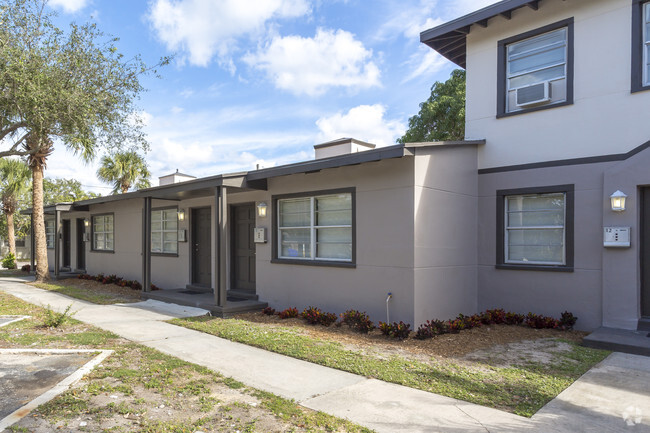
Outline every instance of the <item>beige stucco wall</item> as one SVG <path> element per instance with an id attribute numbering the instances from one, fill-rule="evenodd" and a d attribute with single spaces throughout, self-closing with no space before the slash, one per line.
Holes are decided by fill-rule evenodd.
<path id="1" fill-rule="evenodd" d="M 631 93 L 631 0 L 591 0 L 587 1 L 569 0 L 548 0 L 540 3 L 538 12 L 526 7 L 514 10 L 511 21 L 501 17 L 491 19 L 487 28 L 474 25 L 467 39 L 467 117 L 466 138 L 486 138 L 488 143 L 479 152 L 479 168 L 484 168 L 572 158 L 624 153 L 646 142 L 650 137 L 650 124 L 647 120 L 650 92 Z M 496 119 L 497 93 L 497 41 L 571 17 L 575 18 L 575 65 L 574 104 L 500 119 Z"/>
<path id="2" fill-rule="evenodd" d="M 257 246 L 257 294 L 274 308 L 283 309 L 292 306 L 301 309 L 312 305 L 337 314 L 349 309 L 360 309 L 368 312 L 374 321 L 386 320 L 386 299 L 388 291 L 394 295 L 390 305 L 390 321 L 402 321 L 414 324 L 413 266 L 414 257 L 413 240 L 414 173 L 413 158 L 407 157 L 325 170 L 316 173 L 291 175 L 269 179 L 268 192 L 264 199 L 269 206 L 268 217 L 258 221 L 258 226 L 267 228 L 270 240 L 272 236 L 272 195 L 356 187 L 356 269 L 272 263 L 272 242 Z"/>
<path id="3" fill-rule="evenodd" d="M 415 326 L 431 319 L 445 320 L 455 317 L 458 313 L 472 314 L 477 311 L 477 197 L 478 193 L 476 145 L 416 149 L 415 164 L 414 212 L 413 216 L 415 229 L 414 248 Z"/>

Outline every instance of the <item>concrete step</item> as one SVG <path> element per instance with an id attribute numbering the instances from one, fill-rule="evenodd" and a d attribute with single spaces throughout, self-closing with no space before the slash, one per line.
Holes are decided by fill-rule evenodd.
<path id="1" fill-rule="evenodd" d="M 637 330 L 640 331 L 646 331 L 650 332 L 650 318 L 640 318 L 638 322 L 638 326 Z"/>
<path id="2" fill-rule="evenodd" d="M 250 300 L 233 297 L 228 294 L 226 305 L 222 307 L 216 305 L 213 292 L 196 291 L 189 289 L 179 289 L 177 290 L 162 290 L 142 293 L 143 299 L 152 299 L 175 304 L 200 308 L 210 311 L 213 316 L 218 317 L 229 317 L 237 313 L 252 311 L 259 311 L 268 306 L 268 303 L 255 300 Z"/>
<path id="3" fill-rule="evenodd" d="M 587 336 L 583 340 L 583 345 L 588 347 L 626 353 L 638 355 L 650 356 L 650 333 L 647 331 L 638 331 L 601 327 Z"/>

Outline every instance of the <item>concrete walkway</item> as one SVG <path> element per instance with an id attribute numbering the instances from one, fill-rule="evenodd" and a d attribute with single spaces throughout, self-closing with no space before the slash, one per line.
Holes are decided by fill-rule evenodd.
<path id="1" fill-rule="evenodd" d="M 493 409 L 348 373 L 309 363 L 169 324 L 163 322 L 171 318 L 205 314 L 204 310 L 153 301 L 122 305 L 100 306 L 22 284 L 20 279 L 2 278 L 0 282 L 0 290 L 37 305 L 50 305 L 54 310 L 63 311 L 70 303 L 77 319 L 115 333 L 125 338 L 191 362 L 202 365 L 256 388 L 295 400 L 303 406 L 344 418 L 382 433 L 415 432 L 630 432 L 650 432 L 650 358 L 632 355 L 614 354 L 590 371 L 530 419 Z"/>

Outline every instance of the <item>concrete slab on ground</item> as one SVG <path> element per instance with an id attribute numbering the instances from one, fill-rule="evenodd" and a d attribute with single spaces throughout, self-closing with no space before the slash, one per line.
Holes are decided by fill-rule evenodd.
<path id="1" fill-rule="evenodd" d="M 10 316 L 2 315 L 4 316 L 0 316 L 0 327 L 6 326 L 12 323 L 20 321 L 30 317 L 31 316 Z"/>
<path id="2" fill-rule="evenodd" d="M 646 331 L 640 331 L 616 329 L 613 328 L 601 327 L 584 338 L 583 342 L 585 346 L 594 348 L 621 352 L 639 355 L 650 356 L 650 332 Z"/>

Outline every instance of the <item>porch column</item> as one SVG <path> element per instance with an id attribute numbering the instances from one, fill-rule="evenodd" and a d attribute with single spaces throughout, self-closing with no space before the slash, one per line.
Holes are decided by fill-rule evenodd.
<path id="1" fill-rule="evenodd" d="M 60 271 L 60 254 L 61 222 L 61 218 L 60 211 L 55 209 L 55 246 L 54 244 L 55 252 L 55 256 L 54 273 L 55 279 L 58 279 Z"/>
<path id="2" fill-rule="evenodd" d="M 215 300 L 215 304 L 220 307 L 225 307 L 227 302 L 227 245 L 226 241 L 227 225 L 227 190 L 225 186 L 216 187 L 215 194 L 215 251 L 216 255 L 215 268 L 215 274 L 213 277 L 213 283 Z"/>
<path id="3" fill-rule="evenodd" d="M 35 247 L 34 224 L 34 220 L 33 211 L 30 215 L 30 225 L 31 223 L 30 230 L 30 273 L 35 273 Z"/>
<path id="4" fill-rule="evenodd" d="M 142 266 L 142 292 L 150 292 L 151 288 L 151 213 L 152 201 L 151 197 L 144 197 L 142 229 L 142 257 L 143 261 Z"/>

